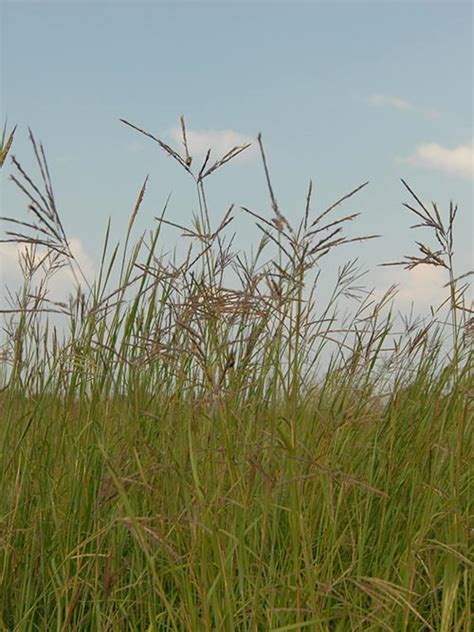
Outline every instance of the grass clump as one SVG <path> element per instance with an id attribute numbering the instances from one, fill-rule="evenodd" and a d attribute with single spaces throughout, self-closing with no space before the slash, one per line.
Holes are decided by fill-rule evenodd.
<path id="1" fill-rule="evenodd" d="M 380 299 L 360 288 L 360 271 L 355 261 L 341 266 L 331 298 L 323 305 L 318 290 L 322 259 L 333 250 L 374 236 L 347 237 L 343 230 L 357 214 L 333 215 L 358 187 L 312 218 L 310 185 L 301 223 L 291 226 L 275 199 L 261 137 L 259 144 L 273 211 L 270 219 L 245 207 L 241 211 L 254 218 L 262 239 L 253 255 L 234 251 L 228 229 L 236 211 L 232 206 L 215 227 L 211 222 L 205 187 L 206 179 L 247 147 L 236 147 L 212 163 L 209 151 L 203 164 L 194 172 L 182 118 L 183 154 L 132 124 L 123 121 L 160 145 L 195 181 L 199 210 L 190 226 L 178 226 L 161 214 L 156 229 L 130 246 L 133 226 L 146 192 L 146 179 L 137 196 L 123 247 L 110 247 L 108 229 L 98 279 L 86 279 L 73 255 L 59 215 L 43 148 L 30 135 L 44 190 L 13 157 L 14 181 L 28 197 L 33 223 L 4 217 L 13 227 L 4 238 L 24 245 L 21 255 L 24 284 L 4 311 L 7 339 L 3 352 L 5 380 L 0 396 L 0 628 L 7 630 L 316 630 L 397 630 L 469 631 L 472 618 L 472 354 L 472 325 L 464 299 L 466 288 L 453 270 L 454 206 L 445 225 L 437 206 L 431 211 L 410 191 L 421 207 L 408 206 L 436 236 L 440 251 L 419 243 L 422 256 L 406 258 L 403 265 L 438 265 L 447 269 L 449 325 L 440 326 L 438 313 L 428 322 L 410 322 L 398 333 L 391 310 L 392 289 Z M 158 253 L 162 225 L 174 225 L 191 243 L 182 261 L 165 260 Z M 48 299 L 48 280 L 65 265 L 73 272 L 77 287 L 67 303 Z M 337 307 L 340 300 L 353 300 L 355 314 L 341 322 Z"/>

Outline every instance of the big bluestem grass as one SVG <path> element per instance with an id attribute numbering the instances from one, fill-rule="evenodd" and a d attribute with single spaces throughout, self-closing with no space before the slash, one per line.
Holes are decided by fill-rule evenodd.
<path id="1" fill-rule="evenodd" d="M 427 322 L 407 321 L 399 332 L 392 311 L 393 287 L 381 299 L 361 288 L 361 272 L 355 260 L 340 266 L 333 292 L 324 303 L 318 287 L 327 254 L 351 242 L 371 239 L 373 235 L 345 236 L 357 213 L 337 213 L 365 184 L 342 196 L 325 210 L 313 215 L 310 184 L 301 221 L 292 226 L 278 204 L 261 136 L 258 140 L 272 210 L 269 217 L 252 209 L 229 207 L 214 224 L 204 185 L 247 146 L 237 147 L 213 161 L 210 152 L 195 170 L 182 118 L 182 152 L 129 122 L 123 123 L 149 138 L 178 163 L 195 185 L 199 210 L 187 227 L 170 221 L 164 208 L 153 230 L 134 241 L 133 228 L 146 194 L 147 178 L 139 189 L 122 247 L 111 245 L 108 225 L 98 276 L 88 280 L 74 257 L 58 211 L 43 147 L 30 135 L 41 181 L 39 186 L 13 157 L 14 182 L 27 196 L 32 223 L 9 218 L 5 239 L 22 244 L 23 288 L 11 294 L 5 314 L 3 359 L 6 379 L 0 395 L 0 627 L 9 630 L 313 630 L 318 631 L 375 630 L 471 630 L 472 602 L 472 333 L 464 290 L 453 270 L 454 206 L 445 225 L 438 209 L 411 208 L 435 234 L 442 251 L 420 244 L 422 257 L 406 259 L 405 265 L 440 265 L 446 269 L 452 340 L 449 349 L 437 316 Z M 254 254 L 235 251 L 229 229 L 237 212 L 252 217 L 262 237 Z M 160 233 L 166 224 L 190 242 L 182 260 L 160 256 Z M 49 298 L 48 281 L 66 265 L 76 286 L 68 302 Z M 343 320 L 337 308 L 341 300 L 352 301 L 354 312 Z"/>

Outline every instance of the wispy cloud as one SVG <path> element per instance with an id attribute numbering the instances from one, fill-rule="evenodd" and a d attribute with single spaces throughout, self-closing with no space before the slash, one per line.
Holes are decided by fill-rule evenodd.
<path id="1" fill-rule="evenodd" d="M 130 153 L 136 154 L 141 153 L 146 149 L 146 143 L 140 140 L 134 140 L 129 142 L 126 146 Z"/>
<path id="2" fill-rule="evenodd" d="M 472 144 L 460 145 L 453 148 L 445 147 L 436 143 L 426 143 L 417 146 L 413 154 L 405 158 L 402 158 L 401 161 L 421 167 L 436 170 L 470 179 L 474 179 L 474 150 Z"/>
<path id="3" fill-rule="evenodd" d="M 368 97 L 369 104 L 375 106 L 392 108 L 401 111 L 413 112 L 414 113 L 419 114 L 427 118 L 438 118 L 440 115 L 436 109 L 420 107 L 399 97 L 381 94 L 373 94 Z"/>
<path id="4" fill-rule="evenodd" d="M 252 159 L 256 156 L 255 148 L 256 142 L 254 138 L 231 129 L 219 130 L 195 130 L 187 128 L 186 131 L 187 140 L 190 153 L 193 158 L 203 158 L 209 149 L 211 149 L 211 155 L 216 159 L 221 157 L 234 147 L 250 143 L 253 145 L 237 157 L 236 160 L 247 160 Z M 169 130 L 169 135 L 180 148 L 182 147 L 182 136 L 181 129 L 176 127 Z"/>

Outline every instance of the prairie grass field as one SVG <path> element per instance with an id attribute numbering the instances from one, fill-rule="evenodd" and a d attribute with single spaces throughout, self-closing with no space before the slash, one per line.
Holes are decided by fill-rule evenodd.
<path id="1" fill-rule="evenodd" d="M 172 223 L 165 208 L 149 232 L 135 239 L 133 227 L 146 193 L 147 179 L 139 191 L 123 241 L 116 245 L 107 226 L 98 277 L 87 279 L 71 250 L 57 205 L 43 146 L 30 134 L 37 173 L 27 174 L 5 134 L 2 143 L 2 169 L 11 163 L 13 184 L 23 191 L 29 215 L 4 219 L 4 239 L 18 244 L 23 286 L 10 292 L 8 309 L 2 310 L 4 338 L 0 364 L 0 625 L 2 631 L 300 631 L 401 631 L 471 632 L 473 616 L 473 325 L 467 273 L 454 269 L 456 205 L 446 210 L 427 206 L 405 181 L 406 208 L 430 241 L 401 247 L 417 251 L 393 264 L 411 268 L 427 264 L 445 269 L 446 301 L 427 318 L 399 320 L 393 308 L 394 287 L 382 295 L 362 289 L 358 261 L 344 262 L 344 245 L 356 242 L 367 248 L 374 235 L 357 235 L 357 215 L 344 213 L 344 206 L 365 184 L 343 195 L 319 215 L 312 211 L 312 187 L 298 220 L 291 223 L 278 206 L 261 137 L 258 141 L 272 211 L 266 216 L 252 209 L 230 207 L 215 220 L 206 195 L 207 180 L 247 148 L 238 146 L 216 161 L 208 155 L 203 165 L 194 166 L 187 144 L 185 121 L 181 119 L 183 142 L 179 151 L 125 120 L 131 134 L 143 134 L 195 181 L 197 211 L 187 227 Z M 237 212 L 252 217 L 259 240 L 257 247 L 245 253 L 233 249 L 232 221 Z M 323 298 L 318 289 L 327 256 L 335 250 L 341 262 L 332 294 Z M 165 226 L 190 245 L 181 259 L 161 256 L 161 232 Z M 68 300 L 56 300 L 47 287 L 55 275 L 67 269 L 73 290 Z M 351 304 L 351 315 L 342 318 L 339 305 Z"/>

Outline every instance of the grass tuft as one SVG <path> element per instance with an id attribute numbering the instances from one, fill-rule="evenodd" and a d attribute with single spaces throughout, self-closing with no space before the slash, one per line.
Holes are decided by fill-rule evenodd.
<path id="1" fill-rule="evenodd" d="M 189 226 L 178 225 L 160 214 L 154 230 L 134 240 L 132 230 L 146 194 L 148 176 L 139 190 L 122 246 L 111 246 L 108 225 L 98 276 L 87 280 L 74 257 L 58 211 L 43 147 L 29 133 L 42 184 L 37 184 L 14 157 L 12 181 L 26 195 L 31 222 L 8 218 L 5 240 L 20 244 L 23 287 L 9 295 L 10 305 L 4 312 L 6 340 L 1 357 L 4 380 L 0 395 L 0 626 L 4 630 L 174 630 L 283 631 L 418 630 L 469 632 L 472 623 L 473 533 L 472 312 L 466 304 L 466 276 L 453 270 L 455 207 L 452 203 L 445 221 L 435 203 L 431 211 L 404 182 L 418 206 L 405 205 L 435 237 L 437 248 L 418 243 L 420 253 L 395 264 L 442 266 L 447 274 L 449 324 L 441 324 L 441 310 L 428 321 L 406 321 L 401 331 L 392 312 L 393 288 L 380 298 L 360 287 L 362 274 L 355 260 L 340 266 L 334 290 L 325 302 L 319 290 L 324 257 L 348 244 L 377 236 L 345 234 L 358 214 L 338 210 L 368 183 L 356 187 L 313 218 L 311 183 L 300 223 L 292 225 L 278 207 L 261 136 L 258 140 L 272 209 L 270 217 L 249 208 L 230 207 L 217 223 L 212 222 L 205 187 L 207 180 L 248 147 L 235 147 L 212 163 L 209 155 L 194 169 L 182 116 L 183 153 L 128 121 L 124 124 L 153 141 L 193 179 L 199 209 Z M 254 253 L 236 252 L 228 229 L 238 212 L 252 217 L 262 238 Z M 164 259 L 158 251 L 163 224 L 176 229 L 190 244 L 182 260 Z M 65 265 L 72 271 L 76 286 L 67 302 L 49 299 L 48 282 Z M 340 301 L 350 301 L 354 312 L 346 319 L 339 316 Z"/>

